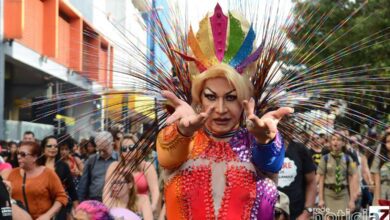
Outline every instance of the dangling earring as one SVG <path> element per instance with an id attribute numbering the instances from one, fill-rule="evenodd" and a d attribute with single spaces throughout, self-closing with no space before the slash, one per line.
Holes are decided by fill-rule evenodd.
<path id="1" fill-rule="evenodd" d="M 245 125 L 246 120 L 246 116 L 244 112 L 242 112 L 240 118 L 240 127 L 246 127 L 246 123 Z"/>

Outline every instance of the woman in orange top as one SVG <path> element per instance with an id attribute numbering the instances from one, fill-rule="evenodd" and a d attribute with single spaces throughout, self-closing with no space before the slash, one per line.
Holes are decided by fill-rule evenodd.
<path id="1" fill-rule="evenodd" d="M 66 205 L 68 201 L 67 196 L 59 178 L 55 172 L 41 165 L 39 160 L 41 153 L 39 145 L 34 142 L 22 142 L 18 154 L 18 160 L 20 167 L 12 170 L 9 174 L 7 179 L 11 182 L 12 188 L 12 198 L 21 201 L 34 219 L 43 220 L 48 220 L 55 216 L 57 212 L 61 209 L 61 207 Z"/>

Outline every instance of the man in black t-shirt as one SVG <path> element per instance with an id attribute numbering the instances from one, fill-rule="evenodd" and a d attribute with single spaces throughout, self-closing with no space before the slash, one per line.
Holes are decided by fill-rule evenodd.
<path id="1" fill-rule="evenodd" d="M 2 177 L 0 175 L 0 219 L 3 220 L 12 220 L 12 207 L 10 198 L 8 190 L 6 185 L 3 181 Z"/>
<path id="2" fill-rule="evenodd" d="M 279 173 L 278 182 L 278 189 L 288 195 L 290 202 L 290 216 L 291 220 L 298 219 L 307 219 L 311 217 L 315 202 L 315 198 L 317 193 L 315 177 L 315 173 L 316 167 L 308 150 L 303 144 L 292 141 L 289 144 L 285 143 L 287 147 L 283 167 Z"/>

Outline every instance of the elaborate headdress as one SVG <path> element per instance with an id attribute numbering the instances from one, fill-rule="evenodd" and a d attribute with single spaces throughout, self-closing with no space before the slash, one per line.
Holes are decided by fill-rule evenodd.
<path id="1" fill-rule="evenodd" d="M 259 46 L 253 53 L 253 48 L 256 37 L 253 27 L 243 18 L 237 14 L 233 14 L 233 12 L 229 12 L 227 17 L 223 12 L 221 6 L 217 4 L 211 17 L 207 16 L 200 22 L 199 29 L 195 37 L 191 26 L 188 35 L 188 44 L 191 49 L 194 56 L 192 57 L 180 53 L 185 60 L 195 62 L 200 72 L 202 72 L 210 67 L 219 63 L 224 63 L 228 64 L 237 70 L 237 72 L 242 73 L 247 66 L 258 59 L 263 47 Z"/>

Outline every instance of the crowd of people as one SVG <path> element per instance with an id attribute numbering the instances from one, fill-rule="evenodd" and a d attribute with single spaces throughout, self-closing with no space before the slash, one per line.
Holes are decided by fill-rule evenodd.
<path id="1" fill-rule="evenodd" d="M 360 214 L 371 205 L 379 205 L 386 200 L 390 199 L 389 183 L 390 135 L 390 129 L 383 131 L 381 135 L 376 134 L 364 139 L 360 134 L 351 134 L 348 129 L 335 129 L 333 134 L 329 135 L 322 133 L 314 133 L 303 143 L 293 140 L 286 144 L 286 153 L 283 166 L 279 174 L 278 185 L 279 193 L 285 195 L 280 197 L 284 206 L 277 207 L 277 212 L 281 220 L 288 216 L 292 219 L 306 219 L 315 215 L 319 216 L 327 212 L 329 216 L 343 216 L 355 214 Z"/>
<path id="2" fill-rule="evenodd" d="M 167 78 L 161 73 L 159 80 L 162 84 L 158 88 L 158 97 L 151 91 L 151 97 L 157 101 L 162 100 L 171 108 L 153 107 L 160 111 L 155 114 L 158 119 L 155 127 L 160 130 L 155 141 L 156 159 L 138 161 L 138 158 L 147 158 L 152 141 L 147 132 L 141 135 L 143 141 L 139 142 L 137 134 L 128 134 L 119 128 L 98 132 L 92 137 L 79 142 L 66 135 L 45 137 L 42 141 L 36 140 L 33 132 L 26 132 L 20 142 L 1 142 L 0 170 L 1 174 L 0 190 L 1 194 L 1 214 L 4 219 L 81 219 L 85 220 L 134 219 L 279 219 L 309 219 L 320 210 L 321 214 L 346 215 L 347 210 L 358 213 L 363 209 L 390 199 L 390 130 L 383 131 L 383 135 L 364 139 L 344 128 L 336 128 L 328 132 L 294 136 L 295 124 L 288 123 L 290 130 L 278 130 L 278 123 L 294 112 L 292 108 L 274 100 L 280 98 L 281 90 L 265 80 L 282 47 L 276 50 L 266 36 L 255 49 L 256 34 L 252 26 L 240 15 L 233 13 L 224 14 L 222 8 L 217 4 L 212 17 L 206 17 L 201 21 L 196 36 L 190 28 L 188 43 L 193 54 L 184 54 L 188 51 L 170 51 L 174 48 L 166 35 L 161 44 L 167 45 L 171 61 L 175 60 L 172 71 L 179 77 Z M 193 68 L 178 66 L 183 60 L 194 63 Z M 176 60 L 176 52 L 184 59 Z M 136 157 L 137 163 L 130 161 Z"/>
<path id="3" fill-rule="evenodd" d="M 83 140 L 79 143 L 69 137 L 59 142 L 55 136 L 47 136 L 42 141 L 35 140 L 33 132 L 25 132 L 21 143 L 1 141 L 1 153 L 0 172 L 9 193 L 14 219 L 50 219 L 55 216 L 55 219 L 114 219 L 114 216 L 127 216 L 123 219 L 164 219 L 165 211 L 161 202 L 163 195 L 160 191 L 164 187 L 159 185 L 158 168 L 149 161 L 142 161 L 133 172 L 125 172 L 118 178 L 110 179 L 121 161 L 132 157 L 125 157 L 136 150 L 134 146 L 138 140 L 137 135 L 103 131 L 88 140 Z M 279 198 L 276 206 L 275 219 L 310 219 L 314 214 L 316 208 L 327 208 L 328 212 L 342 214 L 358 212 L 371 205 L 378 205 L 380 200 L 390 200 L 390 131 L 385 131 L 382 136 L 375 136 L 382 143 L 378 145 L 369 145 L 373 140 L 364 139 L 359 135 L 349 133 L 347 129 L 336 129 L 332 135 L 313 133 L 305 143 L 284 139 L 286 151 L 283 165 L 276 180 L 279 192 Z M 116 145 L 114 138 L 119 136 L 119 141 Z M 363 147 L 370 146 L 370 150 Z"/>
<path id="4" fill-rule="evenodd" d="M 160 191 L 156 169 L 149 161 L 142 161 L 133 172 L 111 181 L 110 177 L 118 165 L 118 161 L 124 159 L 126 154 L 135 153 L 134 145 L 138 140 L 136 135 L 128 134 L 112 130 L 111 132 L 106 131 L 98 132 L 94 137 L 78 142 L 68 136 L 58 138 L 52 135 L 46 137 L 41 140 L 36 140 L 33 132 L 29 131 L 25 132 L 22 139 L 19 143 L 1 141 L 0 171 L 2 179 L 2 185 L 7 189 L 9 196 L 0 198 L 6 203 L 2 204 L 2 214 L 5 219 L 23 219 L 112 219 L 116 217 L 126 219 L 157 219 L 159 214 Z M 118 144 L 113 139 L 120 135 Z M 9 207 L 9 211 L 3 211 L 3 208 Z"/>

